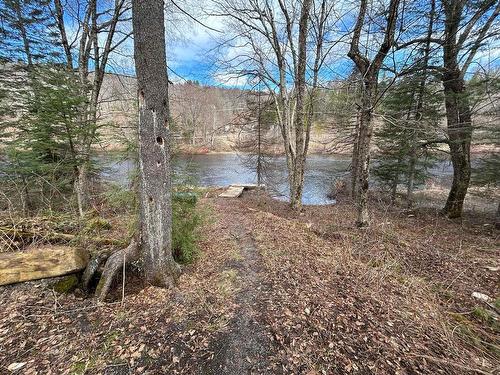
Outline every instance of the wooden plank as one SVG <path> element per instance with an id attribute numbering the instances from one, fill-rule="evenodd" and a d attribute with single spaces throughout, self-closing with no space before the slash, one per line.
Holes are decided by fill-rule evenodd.
<path id="1" fill-rule="evenodd" d="M 0 285 L 5 285 L 20 282 L 65 275 L 76 272 L 85 268 L 88 262 L 89 256 L 88 252 L 83 250 L 65 246 L 51 246 L 24 252 L 18 252 L 4 253 L 0 254 Z"/>
<path id="2" fill-rule="evenodd" d="M 246 190 L 252 190 L 259 189 L 260 187 L 262 190 L 265 186 L 261 184 L 260 186 L 256 184 L 252 184 L 248 183 L 248 184 L 243 183 L 239 184 L 240 183 L 236 184 L 229 185 L 231 186 L 238 187 L 242 187 Z"/>
<path id="3" fill-rule="evenodd" d="M 243 193 L 244 187 L 240 186 L 232 186 L 231 184 L 227 190 L 219 195 L 219 197 L 230 198 L 235 198 L 239 197 Z"/>

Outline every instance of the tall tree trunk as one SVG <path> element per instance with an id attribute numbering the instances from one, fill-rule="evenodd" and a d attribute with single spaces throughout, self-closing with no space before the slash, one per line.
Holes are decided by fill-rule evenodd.
<path id="1" fill-rule="evenodd" d="M 499 202 L 496 213 L 495 220 L 495 227 L 496 229 L 500 229 L 500 202 Z"/>
<path id="2" fill-rule="evenodd" d="M 415 146 L 412 146 L 411 150 L 410 151 L 408 171 L 407 192 L 407 208 L 412 208 L 413 206 L 414 196 L 413 196 L 415 176 L 416 156 L 416 151 Z"/>
<path id="3" fill-rule="evenodd" d="M 453 177 L 452 184 L 443 212 L 447 216 L 451 218 L 456 218 L 462 216 L 463 205 L 469 185 L 471 174 L 470 149 L 472 134 L 472 123 L 470 107 L 467 98 L 466 93 L 465 82 L 458 71 L 455 71 L 450 74 L 443 74 L 447 126 L 450 151 L 453 168 Z"/>
<path id="4" fill-rule="evenodd" d="M 360 113 L 358 109 L 356 116 L 356 121 L 354 133 L 353 147 L 351 165 L 351 198 L 355 199 L 356 195 L 356 190 L 358 174 L 358 164 L 359 166 L 358 157 L 359 152 L 358 147 L 359 137 L 360 117 Z"/>
<path id="5" fill-rule="evenodd" d="M 261 135 L 262 137 L 261 130 L 261 118 L 262 114 L 261 105 L 261 94 L 260 85 L 259 83 L 258 90 L 259 88 L 258 97 L 258 106 L 257 129 L 257 168 L 256 167 L 257 175 L 257 184 L 259 187 L 262 183 L 262 158 L 261 151 L 262 153 L 261 147 L 262 149 L 261 140 L 262 142 Z"/>
<path id="6" fill-rule="evenodd" d="M 312 4 L 312 0 L 304 0 L 302 4 L 301 14 L 299 22 L 298 49 L 298 55 L 296 76 L 295 83 L 297 93 L 296 100 L 295 141 L 295 152 L 293 176 L 292 181 L 290 202 L 292 207 L 299 210 L 302 208 L 302 198 L 306 152 L 307 147 L 306 144 L 305 131 L 307 124 L 305 124 L 307 112 L 306 103 L 306 75 L 305 77 L 307 62 L 307 46 L 308 24 L 310 9 Z"/>
<path id="7" fill-rule="evenodd" d="M 73 70 L 73 59 L 71 49 L 68 40 L 64 23 L 64 11 L 60 0 L 54 0 L 55 14 L 55 20 L 59 30 L 61 38 L 61 43 L 63 47 L 65 54 L 66 60 L 66 64 L 69 70 Z"/>
<path id="8" fill-rule="evenodd" d="M 416 126 L 419 127 L 421 121 L 424 102 L 425 89 L 428 72 L 427 67 L 429 62 L 431 50 L 431 39 L 433 31 L 435 12 L 435 0 L 431 0 L 431 7 L 429 15 L 429 23 L 427 31 L 427 36 L 425 44 L 423 60 L 422 63 L 424 67 L 419 84 L 416 101 L 416 108 L 414 117 Z M 411 136 L 411 146 L 409 158 L 407 190 L 407 208 L 413 208 L 414 195 L 413 194 L 416 169 L 417 155 L 417 147 L 416 130 L 413 130 Z"/>
<path id="9" fill-rule="evenodd" d="M 357 147 L 358 152 L 357 173 L 356 193 L 355 200 L 357 207 L 357 216 L 356 225 L 360 227 L 369 226 L 368 201 L 370 154 L 370 148 L 373 129 L 373 125 L 372 116 L 377 96 L 378 76 L 384 60 L 394 42 L 394 38 L 400 0 L 391 0 L 387 14 L 387 24 L 384 37 L 379 49 L 372 61 L 370 61 L 367 55 L 360 54 L 359 45 L 359 41 L 365 20 L 368 7 L 368 0 L 361 0 L 359 12 L 349 50 L 348 55 L 356 65 L 363 78 L 363 83 L 362 100 Z"/>
<path id="10" fill-rule="evenodd" d="M 90 187 L 88 166 L 85 162 L 76 168 L 76 175 L 74 185 L 77 201 L 78 209 L 80 217 L 83 217 L 89 206 L 89 197 Z"/>
<path id="11" fill-rule="evenodd" d="M 301 210 L 302 206 L 303 185 L 304 179 L 304 173 L 305 165 L 304 158 L 302 155 L 301 158 L 296 157 L 292 163 L 293 165 L 292 170 L 288 172 L 291 173 L 292 177 L 290 184 L 290 203 L 291 207 L 297 210 Z"/>
<path id="12" fill-rule="evenodd" d="M 370 168 L 370 149 L 373 130 L 372 112 L 373 110 L 373 96 L 376 91 L 376 78 L 372 79 L 368 78 L 364 85 L 364 90 L 362 94 L 362 107 L 359 126 L 358 149 L 358 163 L 356 167 L 357 171 L 356 194 L 357 216 L 356 225 L 360 227 L 369 226 L 368 199 L 369 182 Z"/>
<path id="13" fill-rule="evenodd" d="M 165 44 L 164 5 L 163 0 L 132 0 L 135 63 L 138 85 L 139 107 L 139 122 L 138 137 L 139 141 L 140 219 L 139 243 L 142 249 L 146 280 L 153 285 L 166 286 L 176 281 L 180 270 L 173 258 L 171 247 L 172 214 L 171 197 L 171 169 L 170 160 L 171 134 L 169 128 L 168 86 Z"/>
<path id="14" fill-rule="evenodd" d="M 399 184 L 399 171 L 396 171 L 395 175 L 392 182 L 391 193 L 391 205 L 395 205 L 397 196 L 397 188 Z M 401 164 L 401 160 L 398 160 L 398 166 L 400 162 Z"/>
<path id="15" fill-rule="evenodd" d="M 15 26 L 19 31 L 21 35 L 23 46 L 23 51 L 26 56 L 28 69 L 31 70 L 33 63 L 33 56 L 31 50 L 30 42 L 28 36 L 25 25 L 26 23 L 23 16 L 21 8 L 21 4 L 19 0 L 15 0 L 12 4 L 14 9 L 16 13 L 17 21 Z"/>

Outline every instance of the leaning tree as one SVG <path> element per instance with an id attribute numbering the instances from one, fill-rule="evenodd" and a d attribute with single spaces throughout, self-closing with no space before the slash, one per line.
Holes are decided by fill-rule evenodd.
<path id="1" fill-rule="evenodd" d="M 474 119 L 468 75 L 477 69 L 481 69 L 481 53 L 492 47 L 487 43 L 496 39 L 500 32 L 500 25 L 498 21 L 500 14 L 500 0 L 442 0 L 436 3 L 436 19 L 420 17 L 420 22 L 416 21 L 412 28 L 412 32 L 407 32 L 407 41 L 401 41 L 397 47 L 398 50 L 411 50 L 416 48 L 420 45 L 425 45 L 431 55 L 440 57 L 440 63 L 429 60 L 424 64 L 419 64 L 416 69 L 425 69 L 440 78 L 443 88 L 445 103 L 447 138 L 445 142 L 449 145 L 451 159 L 453 167 L 453 176 L 452 185 L 442 213 L 453 219 L 462 215 L 463 205 L 471 179 L 471 164 L 470 151 L 474 128 Z M 419 12 L 427 12 L 424 6 Z M 432 29 L 432 33 L 427 33 L 428 29 Z M 430 21 L 434 26 L 427 26 Z"/>

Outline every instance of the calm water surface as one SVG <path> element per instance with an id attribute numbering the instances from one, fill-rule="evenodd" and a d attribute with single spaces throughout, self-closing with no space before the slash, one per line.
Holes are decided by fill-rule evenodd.
<path id="1" fill-rule="evenodd" d="M 173 161 L 173 167 L 175 174 L 188 183 L 203 186 L 225 186 L 238 183 L 256 183 L 256 174 L 253 168 L 247 166 L 249 161 L 247 157 L 234 154 L 207 154 L 205 155 L 184 155 L 176 157 Z M 309 155 L 307 160 L 304 186 L 303 203 L 307 205 L 318 205 L 334 203 L 328 196 L 329 191 L 335 180 L 344 177 L 350 164 L 350 157 L 323 155 Z M 273 196 L 279 199 L 288 199 L 288 190 L 285 158 L 280 156 L 270 160 L 264 176 L 264 183 Z M 103 156 L 99 159 L 104 169 L 103 178 L 126 186 L 135 167 L 130 160 L 120 160 L 116 158 Z M 446 185 L 449 183 L 451 170 L 448 162 L 441 162 L 431 169 L 431 173 L 439 183 Z"/>

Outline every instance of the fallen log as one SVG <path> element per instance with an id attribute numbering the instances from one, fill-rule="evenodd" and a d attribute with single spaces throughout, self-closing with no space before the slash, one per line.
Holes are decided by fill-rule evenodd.
<path id="1" fill-rule="evenodd" d="M 6 285 L 25 281 L 34 280 L 65 275 L 77 272 L 85 268 L 89 259 L 89 255 L 87 251 L 80 249 L 64 246 L 50 246 L 24 252 L 0 253 L 0 285 Z"/>
<path id="2" fill-rule="evenodd" d="M 42 239 L 49 242 L 53 241 L 68 242 L 79 239 L 101 245 L 108 245 L 123 246 L 127 242 L 124 240 L 118 240 L 111 238 L 81 235 L 79 236 L 74 234 L 44 231 L 37 231 L 25 230 L 2 226 L 0 226 L 0 233 L 2 233 L 13 238 L 25 239 L 29 239 L 33 238 Z"/>

